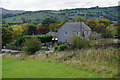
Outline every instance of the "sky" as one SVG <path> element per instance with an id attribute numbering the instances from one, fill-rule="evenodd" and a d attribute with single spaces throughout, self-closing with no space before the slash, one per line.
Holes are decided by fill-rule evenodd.
<path id="1" fill-rule="evenodd" d="M 118 3 L 120 0 L 0 0 L 0 7 L 2 7 L 6 9 L 13 10 L 23 10 L 30 11 L 45 10 L 56 10 L 65 9 L 80 8 L 88 8 L 97 6 L 104 7 L 114 6 L 118 6 Z"/>

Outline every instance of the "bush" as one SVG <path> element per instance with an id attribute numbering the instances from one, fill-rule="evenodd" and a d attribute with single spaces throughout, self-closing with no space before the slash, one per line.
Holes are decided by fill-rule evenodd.
<path id="1" fill-rule="evenodd" d="M 79 48 L 79 49 L 83 48 L 87 48 L 89 46 L 90 42 L 90 41 L 84 39 L 84 38 L 77 36 L 72 37 L 70 38 L 71 48 L 75 49 L 73 48 Z"/>
<path id="2" fill-rule="evenodd" d="M 37 37 L 41 42 L 41 43 L 50 42 L 52 41 L 53 36 L 47 35 L 49 36 L 35 36 L 33 37 Z M 26 38 L 29 39 L 33 36 L 25 36 L 24 37 L 25 40 Z"/>
<path id="3" fill-rule="evenodd" d="M 62 44 L 58 46 L 57 45 L 57 50 L 60 51 L 64 51 L 66 48 L 67 47 L 66 44 Z"/>
<path id="4" fill-rule="evenodd" d="M 27 52 L 29 54 L 33 54 L 40 49 L 41 49 L 41 41 L 38 41 L 40 40 L 35 37 L 31 37 L 31 39 L 26 39 L 23 47 L 23 51 Z"/>
<path id="5" fill-rule="evenodd" d="M 6 46 L 9 47 L 15 46 L 15 43 L 13 42 L 9 42 L 11 43 L 7 43 Z"/>
<path id="6" fill-rule="evenodd" d="M 105 29 L 104 31 L 103 29 L 103 32 L 101 36 L 104 38 L 113 38 L 114 36 L 110 30 Z"/>
<path id="7" fill-rule="evenodd" d="M 52 41 L 53 36 L 49 36 L 51 35 L 47 36 L 34 36 L 35 37 L 41 41 L 41 43 L 50 42 Z M 26 39 L 31 39 L 31 37 L 34 37 L 32 36 L 26 36 L 22 37 L 23 36 L 19 37 L 16 41 L 16 46 L 20 46 L 25 40 Z"/>
<path id="8" fill-rule="evenodd" d="M 89 40 L 94 40 L 95 38 L 95 36 L 94 35 L 90 35 L 89 38 Z"/>
<path id="9" fill-rule="evenodd" d="M 23 42 L 23 37 L 22 36 L 18 38 L 17 38 L 16 42 L 16 46 L 18 46 L 22 44 Z"/>

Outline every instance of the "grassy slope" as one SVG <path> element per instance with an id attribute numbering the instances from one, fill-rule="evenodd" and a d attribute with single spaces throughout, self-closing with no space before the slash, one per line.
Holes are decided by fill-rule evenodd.
<path id="1" fill-rule="evenodd" d="M 57 63 L 53 62 L 40 61 L 36 60 L 26 60 L 20 61 L 22 60 L 17 60 L 3 59 L 3 78 L 97 78 L 97 76 L 90 73 L 90 72 L 79 70 L 70 66 Z"/>
<path id="2" fill-rule="evenodd" d="M 16 16 L 8 18 L 7 18 L 4 20 L 8 23 L 22 23 L 23 22 L 22 19 L 23 17 L 29 19 L 27 20 L 31 20 L 32 23 L 36 22 L 40 23 L 39 22 L 35 20 L 39 19 L 40 21 L 44 20 L 44 19 L 49 17 L 50 19 L 51 15 L 53 17 L 57 17 L 59 20 L 63 20 L 64 17 L 60 15 L 52 14 L 45 13 L 41 12 L 36 12 L 38 13 L 30 13 Z M 15 22 L 14 20 L 15 18 Z M 61 18 L 62 18 L 63 19 L 61 19 Z"/>
<path id="3" fill-rule="evenodd" d="M 1 72 L 2 68 L 2 57 L 0 53 L 0 79 L 2 78 L 1 74 L 2 76 L 2 70 Z"/>
<path id="4" fill-rule="evenodd" d="M 113 8 L 107 7 L 109 8 L 101 8 L 91 9 L 85 10 L 79 9 L 81 10 L 77 9 L 73 9 L 60 11 L 53 11 L 39 12 L 40 11 L 36 12 L 38 11 L 34 12 L 25 14 L 12 17 L 7 18 L 3 19 L 7 22 L 5 23 L 22 23 L 22 19 L 20 18 L 24 17 L 29 18 L 27 19 L 32 21 L 30 22 L 35 22 L 35 23 L 37 22 L 38 23 L 44 20 L 45 18 L 50 17 L 54 19 L 57 19 L 59 21 L 64 21 L 66 16 L 67 15 L 61 15 L 61 13 L 69 13 L 69 18 L 72 18 L 72 20 L 76 19 L 76 17 L 80 17 L 79 16 L 88 20 L 90 19 L 94 19 L 98 20 L 102 18 L 99 16 L 103 16 L 103 18 L 112 19 L 112 18 L 116 19 L 118 14 L 117 11 L 118 11 L 116 7 L 111 7 Z M 40 21 L 37 21 L 38 18 Z M 92 16 L 89 15 L 93 14 L 92 15 Z M 15 22 L 14 20 L 15 18 Z"/>

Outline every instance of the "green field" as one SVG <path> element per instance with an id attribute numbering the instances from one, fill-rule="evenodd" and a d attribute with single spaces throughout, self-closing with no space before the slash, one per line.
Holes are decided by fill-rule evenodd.
<path id="1" fill-rule="evenodd" d="M 22 25 L 23 21 L 22 18 L 23 18 L 29 22 L 30 23 L 38 23 L 36 24 L 43 22 L 44 19 L 47 18 L 51 18 L 56 20 L 59 21 L 63 22 L 67 17 L 69 21 L 73 21 L 74 20 L 78 17 L 81 17 L 87 20 L 93 19 L 98 20 L 102 18 L 105 18 L 111 21 L 116 21 L 118 16 L 117 17 L 118 13 L 117 14 L 118 10 L 118 7 L 116 6 L 112 6 L 114 7 L 106 7 L 100 8 L 102 7 L 96 8 L 90 8 L 86 9 L 88 8 L 83 9 L 85 8 L 81 9 L 83 8 L 70 9 L 66 10 L 68 9 L 62 10 L 57 10 L 59 11 L 52 10 L 54 11 L 47 10 L 31 12 L 27 12 L 23 14 L 14 16 L 12 17 L 8 17 L 3 19 L 3 22 L 7 24 L 8 23 L 18 23 L 16 24 L 21 23 Z"/>
<path id="2" fill-rule="evenodd" d="M 45 61 L 37 60 L 17 60 L 7 59 L 3 59 L 3 63 L 2 67 L 3 65 L 2 72 L 2 77 L 5 78 L 97 78 L 99 77 L 86 71 L 80 70 L 71 66 L 58 63 L 54 62 Z"/>
<path id="3" fill-rule="evenodd" d="M 2 76 L 1 77 L 2 73 L 2 57 L 0 53 L 0 80 L 1 80 Z"/>

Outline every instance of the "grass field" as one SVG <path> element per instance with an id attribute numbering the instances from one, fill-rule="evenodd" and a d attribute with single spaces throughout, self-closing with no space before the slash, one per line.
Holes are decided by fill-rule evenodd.
<path id="1" fill-rule="evenodd" d="M 2 55 L 0 53 L 0 80 L 1 80 L 2 76 Z"/>
<path id="2" fill-rule="evenodd" d="M 68 65 L 64 65 L 59 63 L 46 61 L 36 60 L 21 60 L 5 59 L 4 57 L 3 61 L 2 76 L 4 78 L 97 78 L 99 77 L 95 75 L 90 73 L 90 72 L 85 71 L 77 69 L 77 68 L 72 67 Z"/>

